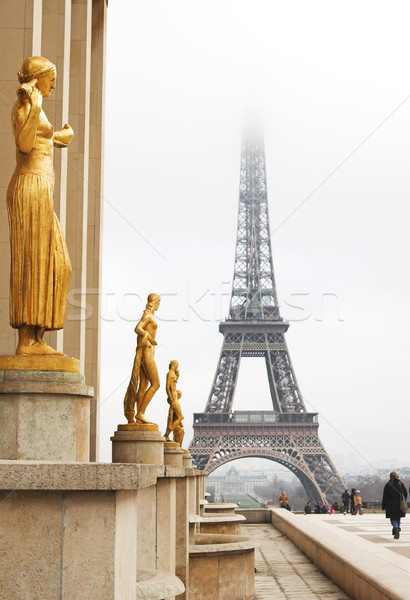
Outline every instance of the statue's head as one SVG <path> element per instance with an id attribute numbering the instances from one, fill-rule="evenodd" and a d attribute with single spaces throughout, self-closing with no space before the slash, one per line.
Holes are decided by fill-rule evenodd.
<path id="1" fill-rule="evenodd" d="M 178 368 L 178 361 L 174 360 L 172 360 L 169 364 L 169 369 L 171 370 L 175 370 L 175 372 Z"/>
<path id="2" fill-rule="evenodd" d="M 54 64 L 46 58 L 37 56 L 33 56 L 25 59 L 22 65 L 21 69 L 18 73 L 18 79 L 21 84 L 27 83 L 36 79 L 36 86 L 40 91 L 44 97 L 48 97 L 53 89 L 55 89 L 56 72 L 56 68 Z"/>
<path id="3" fill-rule="evenodd" d="M 146 309 L 152 311 L 156 310 L 159 306 L 160 302 L 160 296 L 154 293 L 152 293 L 148 295 Z"/>

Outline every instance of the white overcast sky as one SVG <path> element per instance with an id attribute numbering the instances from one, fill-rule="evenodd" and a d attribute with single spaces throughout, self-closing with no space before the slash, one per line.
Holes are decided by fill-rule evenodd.
<path id="1" fill-rule="evenodd" d="M 108 8 L 103 259 L 101 422 L 101 461 L 111 461 L 110 435 L 124 421 L 122 403 L 133 363 L 136 341 L 134 330 L 150 291 L 161 294 L 156 359 L 163 385 L 150 404 L 146 415 L 165 429 L 167 406 L 164 382 L 169 360 L 178 359 L 187 446 L 192 436 L 192 413 L 204 411 L 223 339 L 217 323 L 227 315 L 235 249 L 242 115 L 255 111 L 264 124 L 270 218 L 274 265 L 282 316 L 291 322 L 287 340 L 298 381 L 308 409 L 320 413 L 319 433 L 326 449 L 341 470 L 361 462 L 360 455 L 372 465 L 384 460 L 394 469 L 410 463 L 409 440 L 410 395 L 408 381 L 410 357 L 410 206 L 410 126 L 409 37 L 410 5 L 406 2 L 372 2 L 196 0 L 111 0 Z M 242 360 L 234 409 L 272 409 L 263 359 Z"/>

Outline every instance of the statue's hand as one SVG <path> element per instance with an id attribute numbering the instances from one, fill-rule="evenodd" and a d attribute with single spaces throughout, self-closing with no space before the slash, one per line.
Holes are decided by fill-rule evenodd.
<path id="1" fill-rule="evenodd" d="M 73 130 L 69 124 L 65 124 L 61 130 L 54 132 L 54 145 L 57 147 L 67 147 L 70 143 L 74 135 Z"/>

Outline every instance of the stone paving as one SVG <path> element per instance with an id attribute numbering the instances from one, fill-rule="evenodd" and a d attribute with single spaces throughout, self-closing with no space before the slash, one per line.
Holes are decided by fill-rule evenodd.
<path id="1" fill-rule="evenodd" d="M 289 540 L 270 524 L 242 525 L 242 534 L 258 540 L 259 546 L 255 551 L 255 600 L 350 600 L 348 596 L 329 579 Z"/>
<path id="2" fill-rule="evenodd" d="M 393 552 L 397 555 L 410 559 L 410 514 L 401 520 L 401 528 L 400 539 L 395 540 L 392 535 L 392 528 L 389 519 L 386 519 L 384 513 L 366 513 L 362 515 L 312 515 L 308 517 L 318 519 L 337 528 L 342 531 L 366 540 L 383 547 Z M 377 546 L 374 551 L 377 552 Z"/>

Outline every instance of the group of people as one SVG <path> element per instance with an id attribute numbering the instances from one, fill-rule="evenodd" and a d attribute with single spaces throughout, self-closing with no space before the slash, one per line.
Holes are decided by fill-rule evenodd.
<path id="1" fill-rule="evenodd" d="M 346 515 L 349 511 L 349 501 L 350 503 L 350 512 L 352 516 L 357 514 L 362 515 L 363 502 L 361 497 L 360 490 L 356 490 L 355 488 L 352 488 L 350 495 L 347 489 L 343 492 L 342 496 L 343 506 L 343 511 Z"/>
<path id="2" fill-rule="evenodd" d="M 390 519 L 392 526 L 392 534 L 395 539 L 399 539 L 401 528 L 401 518 L 405 517 L 407 508 L 407 489 L 401 481 L 396 471 L 390 472 L 390 477 L 383 490 L 382 508 L 386 513 L 386 518 Z M 362 514 L 363 503 L 360 494 L 360 490 L 352 489 L 350 495 L 347 489 L 342 495 L 345 515 L 349 512 L 349 501 L 350 503 L 350 513 L 353 515 Z"/>
<path id="3" fill-rule="evenodd" d="M 395 539 L 400 539 L 401 523 L 401 518 L 405 517 L 407 509 L 407 489 L 401 481 L 396 471 L 390 472 L 390 478 L 383 489 L 382 508 L 386 513 L 386 518 L 389 518 L 392 526 L 392 534 Z M 352 488 L 351 493 L 346 489 L 342 495 L 342 502 L 339 506 L 335 501 L 331 506 L 316 504 L 313 510 L 309 500 L 304 507 L 304 514 L 333 514 L 338 511 L 348 514 L 350 505 L 350 515 L 363 514 L 363 502 L 361 496 L 360 490 Z M 280 507 L 291 511 L 288 497 L 284 490 L 282 492 L 279 498 Z"/>
<path id="4" fill-rule="evenodd" d="M 386 513 L 386 518 L 389 518 L 392 526 L 392 534 L 395 539 L 400 539 L 401 523 L 401 518 L 405 517 L 407 509 L 407 489 L 401 481 L 396 471 L 390 472 L 390 478 L 384 488 L 382 502 L 382 508 Z M 346 489 L 342 495 L 342 502 L 339 507 L 337 501 L 329 507 L 325 504 L 321 505 L 317 503 L 313 509 L 309 500 L 304 507 L 304 514 L 333 514 L 339 510 L 345 514 L 349 513 L 349 504 L 351 515 L 362 515 L 363 503 L 360 490 L 352 488 L 351 493 Z"/>
<path id="5" fill-rule="evenodd" d="M 339 509 L 336 501 L 333 505 L 329 506 L 326 503 L 322 504 L 316 503 L 313 509 L 313 514 L 335 514 Z M 304 508 L 304 514 L 312 514 L 312 507 L 310 502 L 308 501 Z"/>
<path id="6" fill-rule="evenodd" d="M 396 471 L 390 473 L 389 480 L 386 484 L 383 491 L 382 508 L 386 513 L 386 518 L 389 518 L 392 526 L 392 534 L 395 539 L 400 539 L 401 523 L 401 518 L 405 517 L 407 509 L 407 489 L 401 481 Z M 347 489 L 342 495 L 345 515 L 349 510 L 349 500 L 350 502 L 350 513 L 353 515 L 362 514 L 362 501 L 359 490 L 352 489 L 350 495 Z"/>

